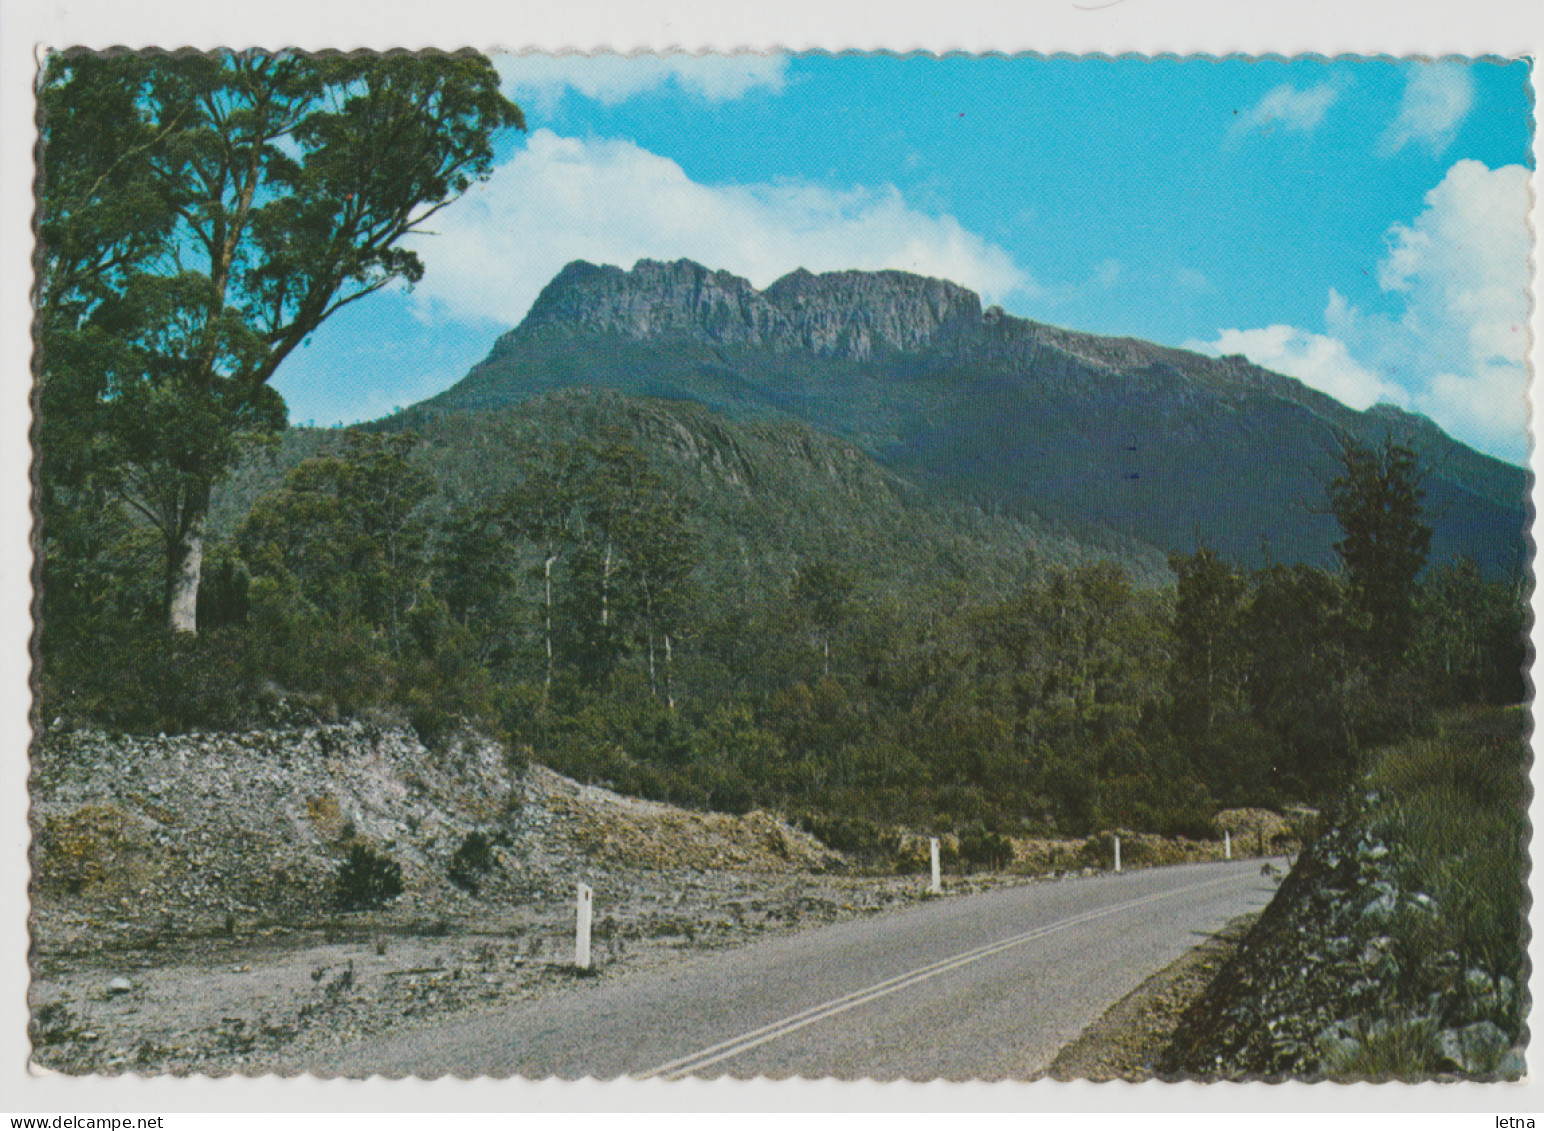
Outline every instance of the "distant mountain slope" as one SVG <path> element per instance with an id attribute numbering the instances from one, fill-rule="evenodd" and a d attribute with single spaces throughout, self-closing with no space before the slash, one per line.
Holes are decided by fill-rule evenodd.
<path id="1" fill-rule="evenodd" d="M 856 443 L 895 470 L 989 509 L 1103 525 L 1168 550 L 1189 550 L 1199 535 L 1240 561 L 1330 561 L 1337 529 L 1321 506 L 1340 434 L 1375 443 L 1389 435 L 1418 449 L 1429 468 L 1428 501 L 1438 560 L 1471 553 L 1489 572 L 1511 571 L 1526 560 L 1528 474 L 1455 442 L 1429 421 L 1384 405 L 1360 413 L 1296 381 L 1232 356 L 1218 359 L 1129 339 L 1080 334 L 982 308 L 978 296 L 957 284 L 895 272 L 793 273 L 760 292 L 743 279 L 686 261 L 664 264 L 645 260 L 630 271 L 573 262 L 548 285 L 521 326 L 503 336 L 461 383 L 402 414 L 398 423 L 419 427 L 445 413 L 502 408 L 554 390 L 584 386 L 696 401 L 740 419 L 798 418 Z"/>
<path id="2" fill-rule="evenodd" d="M 1003 592 L 1024 578 L 1028 564 L 1069 566 L 1100 559 L 1118 560 L 1139 584 L 1154 585 L 1172 581 L 1162 551 L 1128 537 L 1086 524 L 990 515 L 941 493 L 926 491 L 855 446 L 791 418 L 734 422 L 697 403 L 631 397 L 610 391 L 570 390 L 535 398 L 505 409 L 425 415 L 412 423 L 423 441 L 416 455 L 439 488 L 431 506 L 441 511 L 487 499 L 519 478 L 522 459 L 564 442 L 619 438 L 637 449 L 687 510 L 703 563 L 699 579 L 709 588 L 749 595 L 781 592 L 798 566 L 827 558 L 851 567 L 866 595 L 911 600 L 922 589 L 962 578 L 978 593 Z M 212 507 L 211 530 L 217 537 L 233 532 L 259 495 L 276 488 L 296 462 L 341 445 L 341 432 L 292 428 L 275 456 L 256 456 L 221 488 Z M 406 423 L 400 416 L 383 427 Z"/>
<path id="3" fill-rule="evenodd" d="M 483 497 L 514 477 L 518 455 L 556 441 L 618 435 L 639 449 L 692 515 L 706 569 L 724 585 L 753 591 L 780 590 L 800 564 L 828 557 L 854 567 L 868 592 L 904 597 L 911 588 L 963 576 L 987 590 L 1018 578 L 1030 558 L 1042 565 L 1069 565 L 1108 557 L 1120 561 L 1138 582 L 1155 585 L 1170 578 L 1162 552 L 1127 537 L 1077 524 L 989 516 L 977 508 L 928 492 L 881 465 L 856 446 L 792 420 L 732 422 L 699 405 L 572 390 L 492 414 L 444 416 L 422 422 L 417 431 L 428 444 L 424 456 L 448 500 Z"/>

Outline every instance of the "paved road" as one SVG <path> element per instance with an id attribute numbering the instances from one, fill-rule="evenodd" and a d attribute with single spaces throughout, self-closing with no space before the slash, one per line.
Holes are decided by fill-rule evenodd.
<path id="1" fill-rule="evenodd" d="M 875 918 L 856 920 L 585 986 L 558 997 L 373 1041 L 312 1069 L 324 1075 L 585 1077 L 662 1076 L 879 1079 L 1023 1079 L 1045 1070 L 1058 1050 L 1116 1001 L 1233 917 L 1265 906 L 1274 890 L 1255 860 L 1145 870 L 950 898 Z"/>

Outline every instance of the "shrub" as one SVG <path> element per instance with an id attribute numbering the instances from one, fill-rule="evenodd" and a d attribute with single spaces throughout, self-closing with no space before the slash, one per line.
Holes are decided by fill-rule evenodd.
<path id="1" fill-rule="evenodd" d="M 490 837 L 479 830 L 468 833 L 452 857 L 448 869 L 448 877 L 453 884 L 474 896 L 478 894 L 482 881 L 496 864 L 492 849 L 504 839 L 498 836 Z"/>
<path id="2" fill-rule="evenodd" d="M 255 663 L 248 642 L 237 630 L 219 630 L 192 637 L 149 625 L 136 625 L 116 635 L 92 640 L 47 661 L 43 688 L 43 708 L 131 733 L 182 732 L 197 728 L 225 728 L 240 724 L 253 696 Z"/>
<path id="3" fill-rule="evenodd" d="M 417 693 L 408 695 L 409 706 L 408 713 L 410 726 L 421 744 L 432 753 L 444 753 L 447 740 L 452 736 L 458 723 L 457 719 L 438 705 Z"/>
<path id="4" fill-rule="evenodd" d="M 1397 1080 L 1416 1081 L 1428 1080 L 1443 1067 L 1434 1052 L 1435 1023 L 1429 1019 L 1418 1018 L 1376 1024 L 1359 1032 L 1358 1038 L 1344 1043 L 1339 1047 L 1326 1050 L 1324 1064 L 1327 1071 L 1340 1080 L 1351 1079 L 1377 1081 Z"/>
<path id="5" fill-rule="evenodd" d="M 1523 947 L 1527 890 L 1522 878 L 1527 865 L 1526 761 L 1525 712 L 1491 710 L 1450 717 L 1438 739 L 1412 741 L 1386 751 L 1369 779 L 1382 796 L 1371 819 L 1372 831 L 1399 849 L 1401 886 L 1429 893 L 1442 909 L 1443 947 L 1451 945 L 1466 962 L 1519 981 L 1525 978 Z"/>
<path id="6" fill-rule="evenodd" d="M 895 856 L 899 849 L 899 838 L 883 829 L 872 821 L 862 817 L 833 816 L 825 814 L 807 813 L 797 817 L 795 823 L 804 831 L 809 833 L 833 849 L 866 861 L 872 861 Z"/>
<path id="7" fill-rule="evenodd" d="M 401 894 L 403 890 L 400 865 L 365 841 L 355 840 L 350 847 L 348 857 L 340 866 L 335 881 L 335 899 L 338 906 L 346 912 L 378 908 Z"/>
<path id="8" fill-rule="evenodd" d="M 739 776 L 731 776 L 714 784 L 709 793 L 709 806 L 713 811 L 735 815 L 742 815 L 752 810 L 755 806 L 755 797 L 750 786 Z"/>
<path id="9" fill-rule="evenodd" d="M 988 830 L 981 821 L 975 821 L 958 831 L 959 847 L 959 857 L 962 863 L 970 867 L 983 867 L 991 869 L 999 869 L 1007 865 L 1014 858 L 1011 842 L 1005 836 Z"/>
<path id="10" fill-rule="evenodd" d="M 1212 825 L 1218 807 L 1199 781 L 1188 777 L 1166 778 L 1140 773 L 1109 779 L 1103 786 L 1101 808 L 1104 823 L 1168 837 L 1185 837 L 1198 840 L 1210 840 L 1214 835 Z"/>

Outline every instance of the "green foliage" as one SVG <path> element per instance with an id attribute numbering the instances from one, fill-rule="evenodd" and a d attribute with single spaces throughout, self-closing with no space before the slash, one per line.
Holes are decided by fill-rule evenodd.
<path id="1" fill-rule="evenodd" d="M 1420 627 L 1401 667 L 1374 683 L 1349 639 L 1348 584 L 1309 566 L 1275 566 L 1246 575 L 1208 549 L 1174 559 L 1177 587 L 1141 589 L 1116 562 L 1067 561 L 1035 553 L 1009 528 L 898 500 L 893 486 L 834 442 L 810 457 L 848 477 L 835 493 L 782 457 L 792 434 L 735 432 L 692 409 L 568 397 L 526 419 L 492 420 L 485 432 L 426 421 L 424 438 L 388 430 L 295 436 L 272 459 L 247 463 L 227 499 L 202 588 L 206 634 L 192 641 L 160 630 L 155 586 L 142 580 L 156 535 L 110 510 L 92 518 L 87 490 L 57 496 L 80 515 L 70 552 L 44 558 L 45 584 L 68 585 L 50 600 L 72 614 L 44 624 L 39 710 L 138 731 L 240 725 L 280 694 L 328 715 L 380 708 L 406 718 L 434 751 L 466 723 L 569 775 L 644 797 L 737 813 L 758 807 L 797 813 L 806 828 L 870 861 L 885 861 L 893 827 L 981 828 L 986 846 L 1005 834 L 1086 835 L 1114 827 L 1206 838 L 1217 807 L 1323 799 L 1347 778 L 1358 749 L 1426 726 L 1422 704 L 1504 695 L 1521 684 L 1514 651 L 1524 614 L 1516 593 L 1458 566 L 1415 586 Z"/>
<path id="2" fill-rule="evenodd" d="M 1287 795 L 1321 796 L 1341 782 L 1351 761 L 1353 703 L 1344 631 L 1344 590 L 1337 579 L 1307 566 L 1272 566 L 1255 574 L 1252 598 L 1245 616 L 1247 691 L 1255 721 L 1282 744 L 1284 757 L 1273 766 L 1274 785 Z"/>
<path id="3" fill-rule="evenodd" d="M 1165 836 L 1207 840 L 1214 839 L 1213 820 L 1219 807 L 1202 782 L 1189 775 L 1146 772 L 1111 778 L 1101 784 L 1099 801 L 1100 825 L 1152 832 Z M 1242 793 L 1251 800 L 1260 800 L 1259 794 Z"/>
<path id="4" fill-rule="evenodd" d="M 263 578 L 251 584 L 251 634 L 261 657 L 263 669 L 274 683 L 289 691 L 315 697 L 344 716 L 389 701 L 393 690 L 390 658 L 384 655 L 370 626 L 355 618 L 329 618 L 304 601 L 293 585 L 280 579 Z"/>
<path id="5" fill-rule="evenodd" d="M 1175 613 L 1175 659 L 1170 672 L 1176 728 L 1184 732 L 1210 737 L 1221 719 L 1236 711 L 1243 680 L 1241 622 L 1247 583 L 1237 570 L 1220 560 L 1214 551 L 1202 544 L 1192 556 L 1172 555 L 1169 562 L 1177 578 Z"/>
<path id="6" fill-rule="evenodd" d="M 1527 867 L 1527 714 L 1521 707 L 1506 711 L 1477 711 L 1449 717 L 1436 737 L 1404 743 L 1383 753 L 1371 773 L 1370 786 L 1386 795 L 1377 808 L 1374 830 L 1400 849 L 1401 882 L 1407 889 L 1428 892 L 1440 910 L 1441 936 L 1423 942 L 1424 953 L 1413 955 L 1409 969 L 1440 970 L 1442 952 L 1453 948 L 1464 964 L 1524 982 L 1523 927 L 1527 894 L 1521 879 Z"/>
<path id="7" fill-rule="evenodd" d="M 481 831 L 475 830 L 466 835 L 452 857 L 448 867 L 448 877 L 453 884 L 472 895 L 477 895 L 484 880 L 497 864 L 492 850 L 497 846 L 507 846 L 507 839 L 500 834 L 489 835 Z"/>
<path id="8" fill-rule="evenodd" d="M 400 864 L 365 841 L 356 838 L 350 843 L 347 857 L 338 869 L 334 886 L 334 899 L 340 909 L 346 911 L 375 910 L 401 895 L 403 888 Z"/>
<path id="9" fill-rule="evenodd" d="M 1415 629 L 1415 581 L 1427 561 L 1433 531 L 1423 520 L 1424 474 L 1415 451 L 1387 439 L 1377 450 L 1348 439 L 1339 452 L 1341 472 L 1329 486 L 1329 502 L 1344 537 L 1334 547 L 1345 568 L 1350 641 L 1378 679 L 1386 678 L 1402 661 Z"/>
<path id="10" fill-rule="evenodd" d="M 251 608 L 251 576 L 227 544 L 218 544 L 206 559 L 202 581 L 198 596 L 198 621 L 205 631 L 246 624 Z"/>
<path id="11" fill-rule="evenodd" d="M 389 437 L 349 432 L 342 453 L 306 460 L 291 471 L 280 490 L 260 500 L 236 535 L 243 559 L 253 579 L 269 580 L 291 592 L 322 616 L 341 621 L 358 620 L 383 635 L 392 654 L 401 652 L 410 629 L 409 614 L 424 570 L 423 557 L 426 529 L 418 511 L 431 490 L 429 478 L 408 459 L 415 438 L 404 434 Z"/>
<path id="12" fill-rule="evenodd" d="M 826 814 L 817 811 L 800 814 L 795 822 L 800 828 L 816 837 L 829 847 L 869 864 L 894 862 L 900 847 L 900 840 L 897 834 L 873 821 L 859 816 L 843 816 Z"/>
<path id="13" fill-rule="evenodd" d="M 488 504 L 471 505 L 450 514 L 443 527 L 431 570 L 434 591 L 442 596 L 451 618 L 464 625 L 477 625 L 476 644 L 479 660 L 493 667 L 504 667 L 513 660 L 520 644 L 519 630 L 523 614 L 519 556 L 504 525 L 501 509 Z"/>
<path id="14" fill-rule="evenodd" d="M 1327 1050 L 1324 1069 L 1338 1080 L 1351 1080 L 1428 1082 L 1443 1069 L 1443 1065 L 1433 1046 L 1437 1023 L 1428 1017 L 1379 1023 L 1357 1031 L 1355 1042 L 1347 1042 L 1344 1049 Z"/>
<path id="15" fill-rule="evenodd" d="M 856 582 L 850 572 L 840 564 L 829 560 L 820 560 L 805 566 L 795 576 L 793 586 L 793 604 L 808 621 L 818 637 L 823 656 L 823 675 L 830 676 L 830 642 L 833 634 L 847 618 Z"/>
<path id="16" fill-rule="evenodd" d="M 45 504 L 58 521 L 44 520 L 39 534 L 41 622 L 38 627 L 38 641 L 46 681 L 48 664 L 76 650 L 86 654 L 99 644 L 112 645 L 109 638 L 144 621 L 160 619 L 161 607 L 159 547 L 154 532 L 135 524 L 100 491 L 54 492 L 51 504 Z"/>
<path id="17" fill-rule="evenodd" d="M 94 642 L 92 647 L 64 650 L 43 668 L 38 706 L 40 714 L 97 723 L 133 733 L 179 732 L 208 727 L 237 727 L 250 719 L 255 702 L 262 698 L 261 662 L 251 641 L 240 632 L 224 629 L 196 638 L 171 633 L 157 623 L 142 623 Z"/>
<path id="18" fill-rule="evenodd" d="M 1527 608 L 1517 585 L 1486 580 L 1471 557 L 1437 567 L 1419 589 L 1416 599 L 1417 624 L 1414 645 L 1419 667 L 1427 674 L 1427 693 L 1439 706 L 1473 703 L 1507 704 L 1521 702 L 1528 696 L 1523 677 L 1527 666 Z"/>
<path id="19" fill-rule="evenodd" d="M 398 280 L 417 281 L 423 265 L 398 242 L 493 168 L 493 133 L 523 123 L 519 110 L 501 96 L 493 65 L 477 54 L 315 55 L 256 51 L 65 53 L 48 58 L 39 91 L 42 133 L 39 208 L 39 401 L 46 523 L 68 522 L 68 512 L 53 507 L 54 490 L 110 489 L 159 532 L 165 546 L 164 600 L 172 628 L 194 629 L 204 533 L 212 489 L 245 451 L 283 428 L 287 411 L 269 382 L 284 359 L 336 310 Z"/>
<path id="20" fill-rule="evenodd" d="M 1006 836 L 988 830 L 980 821 L 969 824 L 958 832 L 958 857 L 961 862 L 969 867 L 999 870 L 1012 861 L 1014 851 Z"/>

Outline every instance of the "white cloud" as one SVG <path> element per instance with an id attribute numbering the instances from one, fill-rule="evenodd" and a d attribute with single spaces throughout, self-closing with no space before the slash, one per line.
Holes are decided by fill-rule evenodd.
<path id="1" fill-rule="evenodd" d="M 1397 301 L 1395 314 L 1361 311 L 1331 289 L 1325 312 L 1326 335 L 1281 325 L 1259 330 L 1223 330 L 1213 342 L 1195 343 L 1210 353 L 1242 353 L 1261 365 L 1284 372 L 1361 409 L 1376 399 L 1388 399 L 1428 415 L 1450 433 L 1485 452 L 1520 461 L 1526 455 L 1529 253 L 1527 169 L 1515 165 L 1492 170 L 1475 160 L 1458 161 L 1425 199 L 1426 207 L 1413 221 L 1390 226 L 1385 254 L 1377 266 L 1380 286 Z"/>
<path id="2" fill-rule="evenodd" d="M 629 267 L 639 258 L 686 258 L 740 274 L 760 288 L 799 266 L 815 272 L 852 268 L 901 270 L 950 279 L 978 290 L 988 302 L 1037 291 L 1034 282 L 1003 249 L 966 230 L 953 217 L 919 212 L 891 186 L 835 190 L 801 181 L 743 185 L 710 185 L 693 182 L 678 164 L 626 141 L 565 138 L 541 129 L 531 133 L 526 147 L 504 162 L 491 178 L 434 218 L 435 235 L 416 236 L 410 243 L 426 262 L 426 276 L 414 291 L 423 317 L 473 317 L 511 326 L 521 320 L 541 288 L 574 258 Z"/>
<path id="3" fill-rule="evenodd" d="M 1451 63 L 1432 63 L 1416 61 L 1412 64 L 1398 115 L 1379 139 L 1379 153 L 1389 157 L 1411 143 L 1419 144 L 1435 157 L 1445 150 L 1472 109 L 1474 96 L 1473 77 L 1467 65 Z"/>
<path id="4" fill-rule="evenodd" d="M 1106 289 L 1114 287 L 1120 280 L 1123 274 L 1123 266 L 1120 261 L 1113 259 L 1106 259 L 1099 263 L 1094 269 L 1094 279 L 1101 288 Z"/>
<path id="5" fill-rule="evenodd" d="M 612 53 L 590 54 L 498 54 L 493 59 L 508 95 L 549 108 L 570 91 L 611 106 L 648 91 L 674 85 L 685 92 L 710 101 L 725 101 L 739 98 L 758 88 L 780 93 L 786 81 L 787 56 L 778 54 L 691 55 L 682 53 L 626 56 Z"/>
<path id="6" fill-rule="evenodd" d="M 1213 342 L 1188 342 L 1185 347 L 1216 355 L 1241 354 L 1262 367 L 1292 376 L 1354 408 L 1365 409 L 1380 401 L 1405 402 L 1403 391 L 1383 381 L 1351 357 L 1344 343 L 1334 338 L 1284 325 L 1274 325 L 1260 329 L 1224 329 Z"/>
<path id="7" fill-rule="evenodd" d="M 1367 316 L 1349 308 L 1338 316 L 1335 331 L 1368 356 L 1381 355 L 1386 366 L 1415 377 L 1414 406 L 1470 436 L 1521 434 L 1526 424 L 1530 236 L 1526 224 L 1529 207 L 1528 172 L 1519 165 L 1492 170 L 1475 160 L 1462 160 L 1452 166 L 1442 182 L 1426 196 L 1426 208 L 1410 225 L 1394 224 L 1388 234 L 1389 250 L 1379 267 L 1379 285 L 1406 298 L 1405 309 L 1397 321 Z"/>
<path id="8" fill-rule="evenodd" d="M 1207 276 L 1201 272 L 1187 267 L 1182 267 L 1175 272 L 1174 281 L 1179 287 L 1197 294 L 1209 294 L 1215 292 L 1215 287 Z"/>
<path id="9" fill-rule="evenodd" d="M 1239 116 L 1233 127 L 1235 134 L 1281 129 L 1299 132 L 1310 132 L 1320 124 L 1330 106 L 1337 100 L 1341 92 L 1340 85 L 1330 80 L 1300 91 L 1289 85 L 1282 85 L 1272 89 L 1254 106 Z"/>

